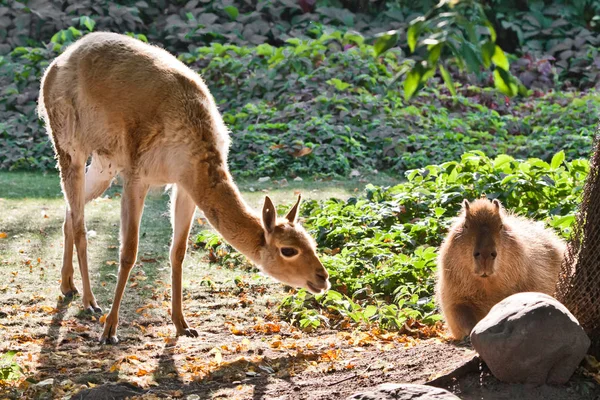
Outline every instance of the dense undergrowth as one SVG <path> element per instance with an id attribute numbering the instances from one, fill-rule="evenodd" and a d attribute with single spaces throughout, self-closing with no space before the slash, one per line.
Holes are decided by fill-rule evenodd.
<path id="1" fill-rule="evenodd" d="M 281 306 L 282 312 L 305 328 L 316 328 L 324 322 L 337 326 L 345 326 L 350 323 L 367 324 L 375 322 L 386 328 L 401 329 L 415 321 L 430 323 L 438 319 L 433 298 L 437 250 L 452 220 L 457 214 L 463 199 L 473 200 L 483 195 L 500 200 L 509 211 L 545 222 L 563 236 L 568 237 L 585 178 L 589 170 L 588 160 L 565 161 L 565 153 L 561 151 L 553 156 L 549 164 L 539 159 L 518 160 L 506 155 L 491 158 L 478 151 L 465 154 L 458 160 L 406 172 L 407 182 L 393 187 L 368 186 L 362 195 L 345 200 L 334 198 L 320 202 L 310 201 L 301 206 L 304 224 L 316 238 L 323 263 L 331 275 L 332 289 L 324 295 L 313 296 L 302 290 L 286 298 Z M 216 260 L 224 265 L 245 263 L 244 258 L 225 244 L 214 233 L 202 232 L 196 240 L 212 252 Z"/>
<path id="2" fill-rule="evenodd" d="M 231 168 L 236 176 L 346 175 L 353 169 L 386 170 L 395 175 L 423 165 L 453 160 L 466 151 L 478 149 L 491 156 L 506 153 L 516 157 L 539 157 L 546 160 L 558 149 L 565 149 L 568 159 L 587 155 L 600 104 L 596 91 L 579 92 L 572 89 L 589 90 L 600 82 L 599 23 L 597 2 L 582 0 L 538 1 L 522 5 L 492 0 L 480 2 L 485 12 L 483 23 L 493 26 L 497 44 L 510 52 L 510 72 L 531 90 L 524 96 L 508 99 L 493 90 L 494 74 L 490 69 L 468 74 L 459 73 L 455 66 L 461 63 L 480 65 L 486 58 L 471 41 L 455 39 L 466 33 L 459 30 L 428 32 L 424 24 L 418 44 L 409 31 L 424 13 L 428 15 L 437 2 L 298 0 L 227 1 L 223 0 L 159 1 L 89 1 L 56 0 L 52 2 L 0 0 L 0 169 L 54 169 L 53 151 L 35 112 L 41 74 L 51 60 L 76 39 L 89 32 L 103 30 L 127 33 L 167 48 L 205 77 L 232 132 Z M 428 44 L 443 37 L 448 46 L 458 47 L 458 60 L 438 53 L 457 86 L 457 97 L 451 97 L 438 74 L 417 99 L 405 101 L 402 78 L 420 62 L 429 62 L 437 47 Z M 393 28 L 398 33 L 392 49 L 382 53 L 387 44 L 377 40 L 377 34 Z M 480 29 L 473 25 L 463 29 Z"/>
<path id="3" fill-rule="evenodd" d="M 427 164 L 454 160 L 467 150 L 481 150 L 491 156 L 504 153 L 519 157 L 537 157 L 547 160 L 557 149 L 564 149 L 569 159 L 588 154 L 600 107 L 600 100 L 595 92 L 532 91 L 530 97 L 509 99 L 490 89 L 464 84 L 458 88 L 458 98 L 452 98 L 445 87 L 434 83 L 413 101 L 406 102 L 395 76 L 409 61 L 394 49 L 376 57 L 373 46 L 362 44 L 361 36 L 332 33 L 311 41 L 291 40 L 282 48 L 265 44 L 251 48 L 217 44 L 181 54 L 180 58 L 202 74 L 220 106 L 233 138 L 230 162 L 234 175 L 251 177 L 337 174 L 346 176 L 352 169 L 383 170 L 397 174 Z M 0 81 L 5 84 L 0 96 L 0 134 L 3 144 L 0 154 L 0 168 L 48 170 L 54 167 L 52 149 L 35 111 L 40 76 L 54 54 L 53 50 L 19 47 L 0 63 Z"/>

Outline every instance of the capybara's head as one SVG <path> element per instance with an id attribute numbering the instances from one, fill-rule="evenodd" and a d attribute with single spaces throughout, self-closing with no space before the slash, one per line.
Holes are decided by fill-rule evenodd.
<path id="1" fill-rule="evenodd" d="M 471 244 L 473 263 L 473 273 L 479 277 L 486 278 L 494 274 L 497 260 L 500 240 L 503 229 L 503 210 L 499 201 L 495 199 L 492 201 L 485 199 L 479 199 L 471 203 L 466 200 L 463 201 L 463 217 L 464 221 L 461 234 L 462 239 Z"/>

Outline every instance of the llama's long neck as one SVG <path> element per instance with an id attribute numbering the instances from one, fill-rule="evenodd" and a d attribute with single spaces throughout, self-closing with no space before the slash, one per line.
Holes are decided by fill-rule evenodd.
<path id="1" fill-rule="evenodd" d="M 246 204 L 228 172 L 220 171 L 218 180 L 213 175 L 210 184 L 205 180 L 192 188 L 186 187 L 193 199 L 211 224 L 221 235 L 226 241 L 256 264 L 260 263 L 260 250 L 264 243 L 264 233 L 262 224 L 258 215 Z"/>

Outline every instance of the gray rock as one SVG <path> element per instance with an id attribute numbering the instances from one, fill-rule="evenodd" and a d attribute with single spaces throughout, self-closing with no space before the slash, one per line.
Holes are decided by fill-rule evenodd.
<path id="1" fill-rule="evenodd" d="M 484 319 L 475 326 L 471 333 L 471 342 L 496 378 L 504 382 L 536 384 L 563 384 L 567 382 L 585 355 L 590 345 L 590 340 L 578 322 L 565 306 L 552 297 L 541 293 L 528 292 L 512 295 L 495 305 Z"/>
<path id="2" fill-rule="evenodd" d="M 460 400 L 459 398 L 446 390 L 431 386 L 411 384 L 397 384 L 387 383 L 378 386 L 368 391 L 357 393 L 347 398 L 347 400 Z"/>

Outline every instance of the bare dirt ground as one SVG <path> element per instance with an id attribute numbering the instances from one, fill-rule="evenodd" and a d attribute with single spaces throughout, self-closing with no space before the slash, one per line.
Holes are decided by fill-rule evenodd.
<path id="1" fill-rule="evenodd" d="M 21 379 L 0 383 L 0 398 L 74 399 L 131 398 L 243 399 L 338 399 L 385 382 L 433 383 L 448 388 L 463 399 L 600 399 L 600 386 L 579 371 L 567 386 L 534 388 L 497 382 L 479 362 L 471 363 L 464 375 L 451 372 L 473 358 L 475 353 L 468 345 L 449 343 L 440 338 L 418 338 L 393 332 L 321 329 L 306 333 L 280 320 L 276 304 L 291 290 L 251 271 L 216 267 L 209 264 L 203 250 L 191 249 L 185 262 L 184 308 L 189 324 L 199 330 L 199 338 L 175 337 L 170 318 L 170 273 L 168 259 L 170 228 L 165 194 L 154 194 L 147 203 L 142 224 L 138 264 L 133 271 L 121 308 L 120 343 L 114 346 L 101 346 L 97 342 L 102 330 L 102 316 L 83 313 L 79 297 L 70 301 L 60 296 L 59 285 L 62 245 L 61 227 L 64 208 L 60 195 L 20 196 L 17 187 L 12 193 L 5 188 L 0 194 L 0 231 L 7 234 L 0 241 L 0 355 L 12 350 L 18 352 L 14 360 L 23 370 Z M 86 209 L 90 242 L 90 261 L 93 288 L 105 314 L 108 310 L 116 282 L 119 215 L 118 195 L 114 190 L 106 197 L 90 204 Z M 76 284 L 81 285 L 76 267 Z M 292 197 L 286 188 L 285 198 Z"/>

